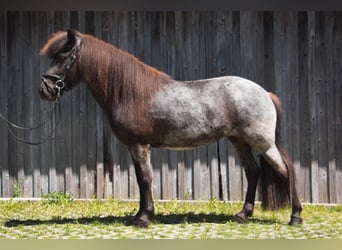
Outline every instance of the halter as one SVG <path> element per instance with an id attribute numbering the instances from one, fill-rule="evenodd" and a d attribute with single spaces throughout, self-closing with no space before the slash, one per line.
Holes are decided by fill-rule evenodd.
<path id="1" fill-rule="evenodd" d="M 57 100 L 61 95 L 63 89 L 64 90 L 68 90 L 67 85 L 66 87 L 65 79 L 68 73 L 71 69 L 76 60 L 78 54 L 80 50 L 81 43 L 81 39 L 77 39 L 77 44 L 74 50 L 70 55 L 69 58 L 70 59 L 64 70 L 61 75 L 50 74 L 46 74 L 41 77 L 43 78 L 41 79 L 46 80 L 46 77 L 52 78 L 56 79 L 54 86 L 54 88 L 56 91 Z"/>

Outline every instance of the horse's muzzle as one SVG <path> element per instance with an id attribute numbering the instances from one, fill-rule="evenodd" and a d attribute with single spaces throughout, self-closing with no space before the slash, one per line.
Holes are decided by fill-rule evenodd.
<path id="1" fill-rule="evenodd" d="M 56 100 L 57 98 L 56 91 L 55 91 L 53 83 L 49 80 L 42 76 L 41 83 L 39 90 L 40 97 L 45 100 L 52 101 Z"/>

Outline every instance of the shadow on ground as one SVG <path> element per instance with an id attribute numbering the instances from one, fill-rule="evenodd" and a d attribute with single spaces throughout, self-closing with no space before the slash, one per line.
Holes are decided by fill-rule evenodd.
<path id="1" fill-rule="evenodd" d="M 50 225 L 55 224 L 59 225 L 68 224 L 102 224 L 106 225 L 115 224 L 122 224 L 128 226 L 132 226 L 133 222 L 134 216 L 107 216 L 105 217 L 95 216 L 93 217 L 69 218 L 55 218 L 48 220 L 31 219 L 23 220 L 9 220 L 3 224 L 7 227 L 27 226 L 42 225 Z M 156 215 L 153 224 L 181 224 L 188 223 L 186 224 L 207 223 L 224 224 L 228 222 L 232 222 L 234 217 L 233 215 L 217 214 L 205 214 L 203 213 L 197 214 L 191 213 L 180 214 Z M 280 223 L 274 220 L 259 219 L 255 218 L 251 218 L 247 221 L 250 223 L 269 224 Z"/>

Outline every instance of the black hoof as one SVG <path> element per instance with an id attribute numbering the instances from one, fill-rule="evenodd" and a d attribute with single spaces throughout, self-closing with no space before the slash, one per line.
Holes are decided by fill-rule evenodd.
<path id="1" fill-rule="evenodd" d="M 153 219 L 154 215 L 154 213 L 143 213 L 139 212 L 135 217 L 134 222 L 133 220 L 133 225 L 136 227 L 143 228 L 147 228 L 150 223 Z"/>
<path id="2" fill-rule="evenodd" d="M 233 217 L 233 221 L 241 224 L 246 223 L 247 223 L 247 216 L 243 213 L 239 213 L 237 214 Z"/>
<path id="3" fill-rule="evenodd" d="M 145 220 L 141 218 L 136 218 L 135 220 L 134 218 L 133 224 L 135 227 L 140 228 L 147 228 L 150 223 L 150 221 L 149 220 Z"/>
<path id="4" fill-rule="evenodd" d="M 291 216 L 291 218 L 289 224 L 289 225 L 293 226 L 300 225 L 303 223 L 303 219 L 301 217 L 297 216 Z"/>

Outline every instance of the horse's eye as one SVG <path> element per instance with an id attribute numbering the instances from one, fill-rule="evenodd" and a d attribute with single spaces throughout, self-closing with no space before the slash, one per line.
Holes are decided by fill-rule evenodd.
<path id="1" fill-rule="evenodd" d="M 53 58 L 51 62 L 51 65 L 49 66 L 52 66 L 56 64 L 57 63 L 57 59 L 55 58 Z"/>
<path id="2" fill-rule="evenodd" d="M 69 44 L 66 44 L 63 49 L 63 52 L 69 52 L 72 48 L 73 46 Z"/>

